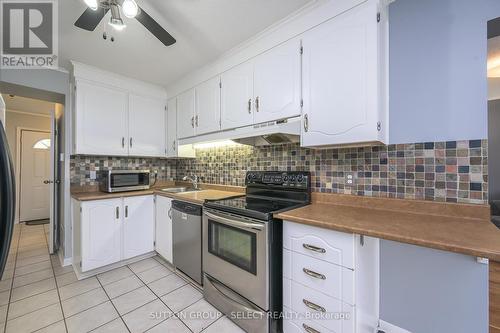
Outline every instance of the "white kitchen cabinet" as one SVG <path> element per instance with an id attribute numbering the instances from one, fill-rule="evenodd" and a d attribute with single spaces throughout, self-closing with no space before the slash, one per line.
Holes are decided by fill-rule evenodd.
<path id="1" fill-rule="evenodd" d="M 177 157 L 177 98 L 173 98 L 168 100 L 167 104 L 166 119 L 166 139 L 167 157 Z"/>
<path id="2" fill-rule="evenodd" d="M 283 304 L 285 311 L 292 313 L 283 320 L 283 333 L 290 333 L 307 331 L 306 326 L 321 332 L 350 333 L 373 333 L 378 325 L 379 311 L 379 268 L 380 256 L 378 239 L 356 235 L 285 221 L 283 227 Z M 346 318 L 339 320 L 334 320 L 323 316 L 333 313 L 348 314 Z M 295 314 L 302 314 L 302 317 Z"/>
<path id="3" fill-rule="evenodd" d="M 128 103 L 127 92 L 99 84 L 82 80 L 78 80 L 75 84 L 75 154 L 102 155 L 128 155 L 128 115 L 127 111 Z"/>
<path id="4" fill-rule="evenodd" d="M 195 89 L 191 89 L 177 96 L 177 135 L 179 139 L 184 138 L 191 137 L 195 135 Z"/>
<path id="5" fill-rule="evenodd" d="M 195 88 L 195 121 L 196 135 L 205 134 L 215 132 L 220 130 L 221 119 L 220 78 L 218 76 L 201 84 Z"/>
<path id="6" fill-rule="evenodd" d="M 129 121 L 129 138 L 127 143 L 129 147 L 129 155 L 134 156 L 161 157 L 165 157 L 165 100 L 152 97 L 147 97 L 134 94 L 129 94 L 129 107 L 128 111 Z"/>
<path id="7" fill-rule="evenodd" d="M 253 87 L 253 80 L 254 70 L 252 61 L 248 61 L 226 72 L 221 75 L 221 125 L 223 130 L 248 126 L 252 125 L 254 120 Z"/>
<path id="8" fill-rule="evenodd" d="M 368 1 L 305 33 L 302 38 L 303 54 L 303 126 L 301 140 L 301 146 L 314 146 L 380 142 L 386 142 L 386 129 L 387 125 L 383 79 L 386 68 L 386 56 L 382 41 L 384 37 L 384 15 L 381 16 L 381 22 L 377 22 L 378 5 L 376 1 Z"/>
<path id="9" fill-rule="evenodd" d="M 299 116 L 301 111 L 301 61 L 300 40 L 293 39 L 262 54 L 256 57 L 254 61 L 254 100 L 255 106 L 254 123 L 260 123 Z"/>
<path id="10" fill-rule="evenodd" d="M 120 261 L 122 248 L 121 233 L 122 227 L 121 223 L 122 219 L 122 199 L 110 199 L 108 200 L 86 201 L 81 203 L 80 227 L 81 235 L 80 241 L 81 247 L 81 271 L 87 271 L 100 267 L 102 267 Z"/>
<path id="11" fill-rule="evenodd" d="M 171 212 L 172 204 L 172 199 L 162 196 L 158 195 L 156 198 L 156 217 L 155 246 L 156 252 L 166 260 L 171 263 L 173 262 L 172 218 Z"/>
<path id="12" fill-rule="evenodd" d="M 128 197 L 123 198 L 123 208 L 124 212 L 123 219 L 123 256 L 122 260 L 132 258 L 149 252 L 154 251 L 154 226 L 155 216 L 154 198 L 151 194 L 146 196 Z"/>

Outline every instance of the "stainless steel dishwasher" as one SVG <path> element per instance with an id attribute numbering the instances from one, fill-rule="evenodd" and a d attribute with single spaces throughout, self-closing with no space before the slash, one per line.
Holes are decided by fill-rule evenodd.
<path id="1" fill-rule="evenodd" d="M 175 200 L 172 203 L 173 236 L 173 263 L 176 268 L 201 285 L 202 285 L 202 206 Z"/>

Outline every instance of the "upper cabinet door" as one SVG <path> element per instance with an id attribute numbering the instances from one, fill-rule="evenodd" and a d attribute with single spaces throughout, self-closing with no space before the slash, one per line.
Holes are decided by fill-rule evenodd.
<path id="1" fill-rule="evenodd" d="M 223 130 L 247 126 L 252 125 L 254 117 L 253 88 L 253 78 L 254 72 L 253 65 L 253 61 L 248 61 L 222 74 L 221 79 L 222 86 L 221 91 L 221 125 Z"/>
<path id="2" fill-rule="evenodd" d="M 124 212 L 123 221 L 123 259 L 127 259 L 150 252 L 154 250 L 155 211 L 154 204 L 154 195 L 149 195 L 147 196 L 127 197 L 123 198 L 123 208 Z"/>
<path id="3" fill-rule="evenodd" d="M 167 102 L 166 121 L 166 139 L 167 157 L 177 157 L 177 98 L 172 98 Z"/>
<path id="4" fill-rule="evenodd" d="M 128 153 L 128 97 L 126 92 L 92 82 L 76 81 L 76 91 L 75 112 L 76 116 L 75 127 L 75 154 L 109 155 L 116 156 L 126 156 Z"/>
<path id="5" fill-rule="evenodd" d="M 221 117 L 220 108 L 221 104 L 220 95 L 220 77 L 218 77 L 208 80 L 195 88 L 196 100 L 195 104 L 196 108 L 195 122 L 196 134 L 199 135 L 219 131 L 220 129 L 220 121 Z"/>
<path id="6" fill-rule="evenodd" d="M 178 138 L 184 138 L 191 137 L 195 135 L 195 91 L 196 90 L 192 89 L 186 92 L 185 92 L 177 97 L 177 134 Z"/>
<path id="7" fill-rule="evenodd" d="M 255 123 L 259 123 L 287 118 L 300 115 L 301 109 L 300 105 L 301 95 L 301 65 L 300 44 L 300 40 L 292 40 L 280 46 L 276 47 L 254 59 L 254 83 Z"/>
<path id="8" fill-rule="evenodd" d="M 306 33 L 303 39 L 303 90 L 304 98 L 303 115 L 302 146 L 314 146 L 379 141 L 378 125 L 380 109 L 378 103 L 378 69 L 379 61 L 378 46 L 377 8 L 375 2 L 367 2 L 340 15 L 328 22 Z"/>
<path id="9" fill-rule="evenodd" d="M 161 99 L 130 94 L 129 97 L 129 139 L 127 144 L 129 145 L 129 155 L 134 156 L 165 157 L 165 101 Z"/>

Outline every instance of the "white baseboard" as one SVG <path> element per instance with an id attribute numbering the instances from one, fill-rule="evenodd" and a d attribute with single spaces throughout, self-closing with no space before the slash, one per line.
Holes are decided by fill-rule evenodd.
<path id="1" fill-rule="evenodd" d="M 385 332 L 386 333 L 412 333 L 409 331 L 404 329 L 389 323 L 382 320 L 379 320 L 379 330 L 381 330 Z"/>
<path id="2" fill-rule="evenodd" d="M 62 253 L 62 251 L 58 251 L 58 256 L 62 267 L 68 266 L 72 264 L 72 258 L 63 258 Z"/>

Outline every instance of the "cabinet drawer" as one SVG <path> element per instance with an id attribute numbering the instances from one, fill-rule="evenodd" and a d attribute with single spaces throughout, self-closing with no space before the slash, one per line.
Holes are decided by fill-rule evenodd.
<path id="1" fill-rule="evenodd" d="M 302 254 L 283 249 L 283 276 L 292 280 L 347 303 L 354 305 L 354 271 L 344 267 L 306 256 Z"/>
<path id="2" fill-rule="evenodd" d="M 354 331 L 355 320 L 354 319 L 354 307 L 337 299 L 328 296 L 322 293 L 302 285 L 294 281 L 284 278 L 283 281 L 283 305 L 288 308 L 299 314 L 305 318 L 310 318 L 313 322 L 334 332 L 350 333 Z"/>
<path id="3" fill-rule="evenodd" d="M 355 236 L 352 234 L 343 233 L 325 229 L 289 222 L 284 222 L 283 233 L 283 244 L 284 248 L 312 257 L 349 268 L 354 269 L 354 252 Z"/>
<path id="4" fill-rule="evenodd" d="M 285 308 L 283 310 L 284 314 L 283 325 L 283 333 L 336 333 L 340 332 L 331 331 L 309 319 L 303 318 L 296 313 L 289 309 Z"/>

